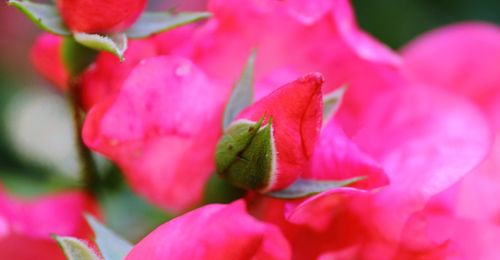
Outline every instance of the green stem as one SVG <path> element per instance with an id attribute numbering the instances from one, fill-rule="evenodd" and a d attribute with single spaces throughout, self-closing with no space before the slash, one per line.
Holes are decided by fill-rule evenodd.
<path id="1" fill-rule="evenodd" d="M 98 191 L 99 177 L 95 162 L 89 149 L 85 145 L 82 138 L 83 118 L 83 113 L 79 105 L 80 95 L 79 96 L 80 88 L 80 84 L 77 76 L 74 79 L 70 80 L 68 95 L 69 104 L 71 109 L 73 122 L 74 135 L 78 158 L 80 166 L 80 175 L 85 186 L 85 187 L 91 194 L 96 195 Z"/>

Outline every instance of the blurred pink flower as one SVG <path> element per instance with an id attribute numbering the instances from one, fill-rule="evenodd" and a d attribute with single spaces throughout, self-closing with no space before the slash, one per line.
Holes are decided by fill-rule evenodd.
<path id="1" fill-rule="evenodd" d="M 436 236 L 426 230 L 432 230 L 432 220 L 438 217 L 446 222 L 450 227 L 446 237 L 439 240 L 454 245 L 454 251 L 470 258 L 496 259 L 500 257 L 494 245 L 500 243 L 500 227 L 499 223 L 500 207 L 493 198 L 500 196 L 500 177 L 498 173 L 500 166 L 500 114 L 498 113 L 500 105 L 500 75 L 496 72 L 499 66 L 500 50 L 500 28 L 495 25 L 477 22 L 469 22 L 447 26 L 435 30 L 421 36 L 404 48 L 404 71 L 412 80 L 425 83 L 436 88 L 445 88 L 474 102 L 484 112 L 493 128 L 494 134 L 494 140 L 492 149 L 485 161 L 454 188 L 453 200 L 446 205 L 452 210 L 442 211 L 436 214 L 429 205 L 425 211 L 418 213 L 416 218 L 426 220 L 426 224 L 420 224 L 420 229 L 429 232 L 425 238 L 436 244 Z M 445 203 L 438 199 L 445 195 L 439 195 L 436 199 L 439 203 L 433 203 L 441 206 Z M 409 225 L 411 230 L 416 225 Z"/>
<path id="2" fill-rule="evenodd" d="M 227 205 L 213 204 L 195 210 L 172 220 L 159 227 L 137 244 L 127 256 L 126 260 L 141 259 L 263 259 L 290 259 L 290 247 L 278 228 L 272 225 L 257 221 L 246 212 L 245 203 L 240 200 Z"/>
<path id="3" fill-rule="evenodd" d="M 2 191 L 0 195 L 0 258 L 5 259 L 65 259 L 63 254 L 56 242 L 49 236 L 53 234 L 68 236 L 74 236 L 83 239 L 90 239 L 92 232 L 83 217 L 84 212 L 100 215 L 96 202 L 89 195 L 82 192 L 66 192 L 47 196 L 39 197 L 35 199 L 29 200 L 14 198 Z"/>

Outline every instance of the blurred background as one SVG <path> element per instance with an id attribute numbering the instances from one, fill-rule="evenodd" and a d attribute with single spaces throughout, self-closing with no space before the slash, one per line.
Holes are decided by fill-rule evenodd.
<path id="1" fill-rule="evenodd" d="M 40 31 L 17 10 L 0 3 L 0 183 L 3 188 L 19 196 L 31 196 L 59 190 L 67 187 L 76 181 L 78 169 L 73 148 L 73 139 L 68 109 L 63 96 L 58 93 L 36 74 L 29 60 L 29 50 L 36 36 Z M 446 24 L 469 20 L 479 20 L 500 23 L 500 1 L 494 0 L 353 0 L 360 26 L 391 47 L 397 49 L 421 33 Z M 124 184 L 116 168 L 104 160 L 99 160 L 101 169 L 112 188 L 104 196 L 103 205 L 108 224 L 113 229 L 133 242 L 141 238 L 144 234 L 171 217 L 132 194 Z M 199 9 L 201 5 L 191 4 L 187 1 L 176 0 L 172 1 L 150 1 L 150 8 L 171 8 L 183 4 L 182 9 Z"/>

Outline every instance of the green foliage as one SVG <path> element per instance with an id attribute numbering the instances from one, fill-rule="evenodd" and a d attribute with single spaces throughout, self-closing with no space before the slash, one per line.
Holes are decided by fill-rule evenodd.
<path id="1" fill-rule="evenodd" d="M 86 33 L 74 33 L 73 35 L 76 42 L 91 49 L 99 51 L 104 51 L 109 52 L 118 57 L 122 62 L 124 59 L 124 54 L 127 48 L 127 39 L 126 35 L 122 33 L 118 33 L 111 35 L 88 34 Z"/>
<path id="2" fill-rule="evenodd" d="M 350 185 L 365 178 L 364 176 L 362 177 L 355 177 L 350 179 L 337 181 L 333 181 L 325 180 L 326 181 L 300 179 L 296 181 L 286 189 L 269 193 L 266 194 L 271 197 L 285 199 L 290 199 L 301 198 L 309 196 L 333 189 Z"/>
<path id="3" fill-rule="evenodd" d="M 195 22 L 204 19 L 208 18 L 212 15 L 207 12 L 186 12 L 182 13 L 162 12 L 144 12 L 138 20 L 128 29 L 126 33 L 128 37 L 133 38 L 146 38 L 152 35 L 169 30 L 176 28 L 180 26 Z"/>
<path id="4" fill-rule="evenodd" d="M 79 43 L 75 41 L 73 37 L 65 37 L 63 41 L 61 53 L 63 62 L 66 68 L 70 73 L 73 77 L 77 76 L 83 72 L 89 65 L 93 63 L 97 54 L 95 50 L 88 48 Z"/>
<path id="5" fill-rule="evenodd" d="M 54 236 L 54 238 L 57 242 L 63 251 L 65 255 L 68 260 L 100 260 L 100 258 L 84 241 L 71 237 L 64 237 Z"/>
<path id="6" fill-rule="evenodd" d="M 52 5 L 38 3 L 32 2 L 28 0 L 9 0 L 8 4 L 17 8 L 27 16 L 31 20 L 42 29 L 48 32 L 55 34 L 64 36 L 71 35 L 71 32 L 67 29 L 62 20 L 56 7 Z"/>
<path id="7" fill-rule="evenodd" d="M 239 80 L 235 85 L 230 98 L 227 105 L 226 105 L 223 117 L 223 129 L 226 129 L 240 112 L 245 108 L 251 104 L 253 100 L 253 82 L 255 61 L 256 55 L 255 49 L 250 55 L 244 68 Z"/>

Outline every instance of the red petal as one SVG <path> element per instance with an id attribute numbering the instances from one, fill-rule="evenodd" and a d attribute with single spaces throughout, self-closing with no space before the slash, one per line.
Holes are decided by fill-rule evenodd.
<path id="1" fill-rule="evenodd" d="M 270 189 L 280 189 L 285 187 L 292 183 L 297 177 L 305 171 L 309 159 L 312 153 L 318 134 L 321 125 L 322 113 L 322 103 L 321 86 L 324 80 L 320 74 L 316 73 L 312 73 L 302 77 L 278 89 L 243 111 L 238 117 L 251 120 L 256 121 L 265 116 L 272 117 L 273 134 L 276 149 L 277 163 L 277 170 L 275 182 Z"/>
<path id="2" fill-rule="evenodd" d="M 108 0 L 104 1 L 82 0 L 57 0 L 57 6 L 65 23 L 72 31 L 90 33 L 101 33 L 119 31 L 126 29 L 129 26 L 137 19 L 145 7 L 147 0 Z"/>

